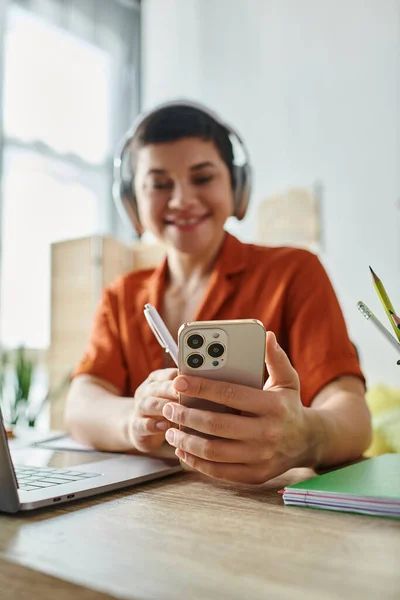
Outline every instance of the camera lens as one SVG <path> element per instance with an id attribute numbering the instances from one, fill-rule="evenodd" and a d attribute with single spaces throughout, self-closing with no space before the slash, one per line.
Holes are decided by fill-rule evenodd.
<path id="1" fill-rule="evenodd" d="M 191 334 L 187 339 L 187 344 L 190 348 L 195 349 L 201 348 L 204 342 L 204 339 L 202 335 L 198 334 Z"/>
<path id="2" fill-rule="evenodd" d="M 207 350 L 209 355 L 214 358 L 218 358 L 222 356 L 224 353 L 225 349 L 222 343 L 217 342 L 209 345 Z"/>
<path id="3" fill-rule="evenodd" d="M 204 361 L 204 357 L 200 354 L 194 353 L 190 355 L 189 355 L 187 359 L 187 363 L 190 368 L 195 369 L 199 368 L 203 365 Z"/>

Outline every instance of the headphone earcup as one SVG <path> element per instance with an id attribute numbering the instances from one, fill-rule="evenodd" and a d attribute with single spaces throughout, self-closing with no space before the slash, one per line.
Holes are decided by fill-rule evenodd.
<path id="1" fill-rule="evenodd" d="M 233 172 L 234 188 L 234 207 L 235 211 L 234 214 L 238 220 L 242 220 L 246 213 L 250 199 L 251 191 L 251 166 L 247 163 L 239 166 L 234 166 Z"/>
<path id="2" fill-rule="evenodd" d="M 119 195 L 115 197 L 119 200 L 116 204 L 119 214 L 126 223 L 134 227 L 139 236 L 143 234 L 143 228 L 140 221 L 137 204 L 136 197 L 134 193 L 133 182 L 123 181 L 119 187 Z"/>

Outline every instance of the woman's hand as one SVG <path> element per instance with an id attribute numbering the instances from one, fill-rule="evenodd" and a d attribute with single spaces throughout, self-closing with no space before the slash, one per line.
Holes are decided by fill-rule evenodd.
<path id="1" fill-rule="evenodd" d="M 174 402 L 164 404 L 163 413 L 168 420 L 198 431 L 200 435 L 192 435 L 175 428 L 169 428 L 166 434 L 167 441 L 176 448 L 176 455 L 191 467 L 214 478 L 247 483 L 262 483 L 293 467 L 307 463 L 310 449 L 306 411 L 301 402 L 298 376 L 285 353 L 278 345 L 274 333 L 267 332 L 266 359 L 269 378 L 262 390 L 195 377 L 179 376 L 173 383 L 175 390 L 189 396 L 202 398 L 240 410 L 245 414 L 220 413 L 189 408 Z M 201 437 L 202 433 L 218 437 L 212 439 Z"/>
<path id="2" fill-rule="evenodd" d="M 134 396 L 133 412 L 130 416 L 130 436 L 133 446 L 138 450 L 142 452 L 150 452 L 155 450 L 162 445 L 165 439 L 165 434 L 170 424 L 163 416 L 163 408 L 169 401 L 173 401 L 177 399 L 177 394 L 173 386 L 173 381 L 176 377 L 178 373 L 177 369 L 172 368 L 153 371 L 147 379 L 138 387 Z"/>

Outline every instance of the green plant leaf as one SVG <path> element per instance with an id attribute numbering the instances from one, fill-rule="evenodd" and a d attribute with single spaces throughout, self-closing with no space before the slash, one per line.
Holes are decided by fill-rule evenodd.
<path id="1" fill-rule="evenodd" d="M 34 427 L 38 417 L 43 409 L 47 402 L 53 402 L 57 400 L 57 399 L 67 386 L 69 385 L 73 370 L 70 370 L 66 375 L 54 389 L 48 391 L 48 393 L 44 397 L 42 401 L 34 413 L 28 413 L 28 423 L 29 427 Z"/>
<path id="2" fill-rule="evenodd" d="M 16 364 L 15 368 L 16 376 L 15 406 L 22 402 L 28 402 L 34 370 L 34 363 L 26 357 L 24 347 L 19 347 L 17 351 Z"/>

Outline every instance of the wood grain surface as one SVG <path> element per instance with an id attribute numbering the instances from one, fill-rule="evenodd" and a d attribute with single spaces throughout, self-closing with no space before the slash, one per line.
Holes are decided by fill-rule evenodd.
<path id="1" fill-rule="evenodd" d="M 16 576 L 22 587 L 10 598 L 23 599 L 21 591 L 33 584 L 39 598 L 48 598 L 41 590 L 53 587 L 54 597 L 63 598 L 63 582 L 76 586 L 70 596 L 77 600 L 101 596 L 91 596 L 89 591 L 100 592 L 114 598 L 139 599 L 228 599 L 237 600 L 266 598 L 306 600 L 343 599 L 400 600 L 400 521 L 388 519 L 283 506 L 282 498 L 277 492 L 282 486 L 315 475 L 309 469 L 294 470 L 262 486 L 253 487 L 213 482 L 195 473 L 183 473 L 127 490 L 46 510 L 12 516 L 0 515 L 0 583 Z"/>

